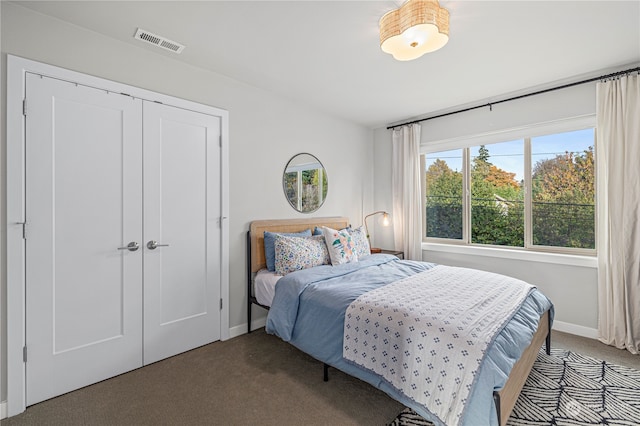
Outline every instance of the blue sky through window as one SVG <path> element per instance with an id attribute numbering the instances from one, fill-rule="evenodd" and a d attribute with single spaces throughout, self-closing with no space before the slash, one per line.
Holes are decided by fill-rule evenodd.
<path id="1" fill-rule="evenodd" d="M 532 169 L 538 161 L 551 158 L 568 152 L 581 153 L 594 145 L 594 128 L 548 135 L 532 138 Z M 519 182 L 524 179 L 524 163 L 523 140 L 512 141 L 485 145 L 490 155 L 489 161 L 497 167 L 512 173 L 516 173 L 515 179 Z M 425 168 L 427 168 L 437 159 L 445 160 L 452 170 L 462 172 L 462 149 L 426 154 Z M 478 154 L 479 146 L 471 148 L 470 152 L 472 161 Z"/>

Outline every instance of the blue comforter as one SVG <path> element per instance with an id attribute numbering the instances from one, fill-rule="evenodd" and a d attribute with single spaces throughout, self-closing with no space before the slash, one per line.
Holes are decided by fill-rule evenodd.
<path id="1" fill-rule="evenodd" d="M 391 255 L 370 255 L 357 262 L 335 266 L 325 265 L 290 273 L 278 281 L 272 305 L 267 318 L 266 331 L 276 335 L 317 359 L 369 383 L 385 392 L 393 398 L 410 407 L 424 417 L 438 425 L 443 424 L 429 410 L 406 397 L 383 379 L 370 371 L 346 361 L 342 358 L 343 344 L 344 315 L 348 306 L 360 295 L 368 291 L 431 268 L 436 265 L 430 263 L 400 260 Z M 462 424 L 469 425 L 497 425 L 498 421 L 493 400 L 493 391 L 503 387 L 514 364 L 528 345 L 537 327 L 541 314 L 550 308 L 553 316 L 553 305 L 540 291 L 534 290 L 500 333 L 489 348 L 474 387 Z"/>

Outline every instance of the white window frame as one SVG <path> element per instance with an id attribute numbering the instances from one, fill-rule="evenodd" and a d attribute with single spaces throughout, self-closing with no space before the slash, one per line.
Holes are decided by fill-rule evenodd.
<path id="1" fill-rule="evenodd" d="M 540 136 L 581 130 L 596 127 L 595 113 L 581 116 L 471 136 L 430 142 L 421 145 L 420 152 L 424 169 L 425 158 L 427 154 L 458 149 L 462 149 L 463 159 L 463 235 L 461 240 L 429 237 L 426 236 L 426 213 L 424 196 L 422 213 L 423 217 L 422 249 L 466 254 L 515 257 L 524 260 L 537 260 L 545 262 L 574 264 L 584 266 L 595 266 L 597 253 L 595 249 L 558 247 L 534 245 L 532 239 L 532 201 L 529 195 L 531 186 L 531 139 Z M 470 161 L 468 148 L 481 145 L 487 145 L 519 139 L 524 141 L 524 146 L 525 198 L 525 224 L 524 247 L 503 246 L 472 243 L 470 237 L 471 224 L 469 182 Z M 594 225 L 597 225 L 597 217 L 594 217 Z M 549 256 L 555 256 L 556 260 L 550 260 Z M 423 176 L 421 184 L 425 184 Z M 594 146 L 596 142 L 594 133 Z"/>

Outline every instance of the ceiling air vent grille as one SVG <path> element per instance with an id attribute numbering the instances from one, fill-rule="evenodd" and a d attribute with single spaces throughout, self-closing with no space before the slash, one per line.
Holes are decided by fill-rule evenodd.
<path id="1" fill-rule="evenodd" d="M 134 38 L 154 45 L 164 49 L 169 50 L 176 53 L 181 53 L 185 46 L 181 44 L 161 36 L 157 35 L 145 30 L 138 28 L 134 36 Z"/>

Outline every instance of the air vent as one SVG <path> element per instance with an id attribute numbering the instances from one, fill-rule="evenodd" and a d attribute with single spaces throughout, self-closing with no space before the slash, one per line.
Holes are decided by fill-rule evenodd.
<path id="1" fill-rule="evenodd" d="M 181 53 L 185 46 L 181 44 L 158 35 L 152 33 L 142 29 L 138 28 L 134 36 L 134 38 L 154 45 L 164 49 L 169 50 L 176 53 Z"/>

